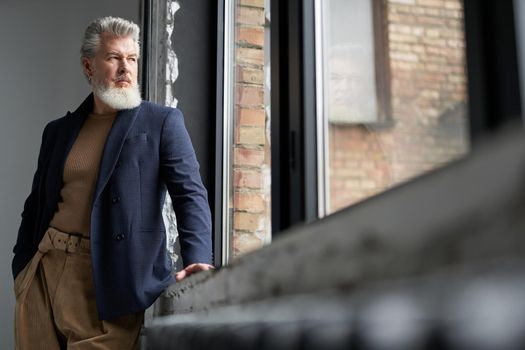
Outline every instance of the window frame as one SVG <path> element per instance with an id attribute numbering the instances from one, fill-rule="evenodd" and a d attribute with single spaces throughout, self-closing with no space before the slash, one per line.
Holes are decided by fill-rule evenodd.
<path id="1" fill-rule="evenodd" d="M 272 233 L 277 236 L 293 225 L 319 220 L 319 200 L 326 200 L 319 195 L 318 186 L 322 173 L 318 167 L 319 154 L 317 143 L 318 130 L 315 116 L 318 105 L 316 94 L 315 43 L 315 17 L 314 0 L 290 0 L 286 2 L 272 1 L 272 31 L 271 35 L 272 93 Z M 512 1 L 486 3 L 475 0 L 464 0 L 464 18 L 466 49 L 470 135 L 471 148 L 475 151 L 478 141 L 488 134 L 495 132 L 508 122 L 521 120 L 522 108 L 521 104 L 514 22 L 514 13 Z M 390 96 L 389 84 L 384 84 L 383 91 Z M 389 110 L 385 108 L 384 116 L 392 115 Z M 373 12 L 381 17 L 381 9 Z M 365 201 L 350 206 L 361 206 Z M 499 40 L 507 37 L 511 40 Z M 389 79 L 386 75 L 381 79 Z M 379 96 L 384 99 L 389 97 Z"/>
<path id="2" fill-rule="evenodd" d="M 315 17 L 314 0 L 291 0 L 287 1 L 271 0 L 272 23 L 271 34 L 271 101 L 272 125 L 271 129 L 272 155 L 272 231 L 275 235 L 295 224 L 317 220 L 320 216 L 318 210 L 319 195 L 318 190 L 320 172 L 317 167 L 319 155 L 317 151 L 316 89 L 315 50 Z M 513 1 L 505 1 L 485 3 L 474 0 L 464 0 L 465 33 L 470 122 L 470 135 L 472 147 L 484 136 L 497 130 L 508 121 L 521 120 L 522 110 L 520 95 L 520 81 L 516 46 Z M 222 240 L 225 233 L 217 228 L 222 227 L 225 213 L 222 208 L 223 137 L 224 55 L 224 0 L 218 0 L 217 5 L 217 55 L 215 135 L 215 152 L 214 227 L 215 261 L 218 266 L 222 258 Z M 155 87 L 152 82 L 157 73 L 149 69 L 155 61 L 155 46 L 158 42 L 153 37 L 157 25 L 152 0 L 143 0 L 143 25 L 142 86 L 146 100 L 153 96 Z M 384 19 L 379 9 L 373 12 Z M 387 116 L 391 113 L 387 109 L 383 115 Z M 381 91 L 390 85 L 385 84 Z M 376 40 L 386 37 L 380 35 Z"/>

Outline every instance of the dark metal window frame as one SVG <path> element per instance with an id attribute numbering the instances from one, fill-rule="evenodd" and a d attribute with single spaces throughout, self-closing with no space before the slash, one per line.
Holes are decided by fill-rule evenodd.
<path id="1" fill-rule="evenodd" d="M 314 30 L 314 0 L 291 0 L 287 1 L 271 0 L 272 19 L 271 36 L 271 107 L 272 123 L 271 128 L 272 160 L 272 231 L 275 235 L 286 228 L 298 223 L 312 221 L 317 218 L 317 158 L 315 104 L 315 72 L 313 68 L 315 63 Z"/>
<path id="2" fill-rule="evenodd" d="M 217 43 L 216 50 L 217 54 L 216 67 L 216 96 L 215 129 L 215 182 L 214 203 L 215 203 L 213 215 L 214 235 L 214 266 L 222 266 L 224 259 L 223 255 L 227 253 L 223 249 L 223 234 L 230 234 L 227 232 L 222 232 L 225 218 L 223 204 L 224 199 L 223 182 L 223 143 L 227 141 L 223 138 L 224 120 L 223 116 L 224 106 L 224 86 L 225 24 L 225 0 L 217 0 Z"/>
<path id="3" fill-rule="evenodd" d="M 148 56 L 151 51 L 150 44 L 151 46 L 152 28 L 152 0 L 143 0 L 141 9 L 142 27 L 142 39 L 141 37 L 142 44 L 141 67 L 140 71 L 141 77 L 141 86 L 143 97 L 144 99 L 149 100 L 150 98 L 149 83 L 148 75 L 149 77 Z"/>
<path id="4" fill-rule="evenodd" d="M 374 49 L 375 59 L 376 91 L 378 111 L 378 122 L 389 123 L 392 119 L 391 91 L 390 78 L 391 80 L 389 55 L 388 28 L 387 7 L 386 0 L 370 0 L 372 3 L 373 25 L 374 33 Z"/>
<path id="5" fill-rule="evenodd" d="M 469 100 L 470 126 L 471 141 L 475 145 L 480 139 L 501 127 L 505 123 L 521 119 L 522 109 L 520 97 L 520 83 L 519 78 L 513 0 L 491 1 L 464 0 L 464 9 Z"/>

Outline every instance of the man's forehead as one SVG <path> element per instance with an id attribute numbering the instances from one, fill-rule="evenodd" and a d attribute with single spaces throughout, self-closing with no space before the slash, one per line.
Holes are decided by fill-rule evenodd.
<path id="1" fill-rule="evenodd" d="M 124 52 L 128 54 L 138 54 L 137 49 L 137 44 L 133 39 L 131 35 L 127 36 L 118 36 L 108 33 L 103 33 L 101 36 L 101 43 L 100 47 L 102 52 L 115 51 L 120 51 Z"/>

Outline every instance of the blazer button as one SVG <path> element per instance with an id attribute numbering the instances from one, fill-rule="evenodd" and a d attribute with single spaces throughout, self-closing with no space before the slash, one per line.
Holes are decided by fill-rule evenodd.
<path id="1" fill-rule="evenodd" d="M 116 167 L 120 167 L 122 164 L 121 160 L 118 160 L 116 164 Z"/>
<path id="2" fill-rule="evenodd" d="M 121 241 L 124 237 L 124 234 L 117 234 L 115 238 L 117 241 Z"/>
<path id="3" fill-rule="evenodd" d="M 112 203 L 114 204 L 119 202 L 120 201 L 120 197 L 118 196 L 116 196 L 112 198 Z"/>

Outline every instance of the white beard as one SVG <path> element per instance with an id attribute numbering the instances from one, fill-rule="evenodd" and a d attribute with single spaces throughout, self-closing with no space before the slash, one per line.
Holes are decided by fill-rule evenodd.
<path id="1" fill-rule="evenodd" d="M 131 109 L 139 106 L 142 100 L 140 93 L 138 83 L 133 83 L 130 87 L 122 88 L 107 86 L 103 83 L 94 81 L 92 85 L 94 94 L 105 104 L 111 108 L 118 110 Z"/>

